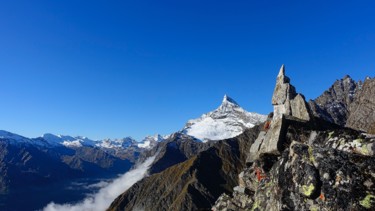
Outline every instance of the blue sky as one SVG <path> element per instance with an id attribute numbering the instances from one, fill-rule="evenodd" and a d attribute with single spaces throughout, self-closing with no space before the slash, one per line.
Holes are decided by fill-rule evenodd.
<path id="1" fill-rule="evenodd" d="M 247 110 L 266 114 L 272 110 L 271 99 L 276 76 L 282 63 L 286 65 L 286 70 L 298 92 L 302 92 L 309 99 L 317 97 L 335 81 L 348 74 L 357 80 L 375 76 L 375 3 L 368 1 L 206 1 L 199 0 L 163 1 L 79 1 L 75 0 L 53 1 L 16 1 L 0 2 L 0 128 L 34 138 L 46 132 L 58 134 L 83 135 L 95 139 L 131 136 L 139 139 L 148 134 L 167 134 L 181 129 L 188 119 L 195 118 L 219 106 L 224 94 L 228 94 Z"/>

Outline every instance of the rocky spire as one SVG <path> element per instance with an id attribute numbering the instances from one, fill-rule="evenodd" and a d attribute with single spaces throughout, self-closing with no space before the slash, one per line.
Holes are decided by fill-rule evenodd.
<path id="1" fill-rule="evenodd" d="M 310 112 L 306 102 L 304 96 L 296 93 L 294 86 L 290 85 L 290 80 L 285 74 L 285 67 L 283 64 L 282 66 L 276 80 L 276 84 L 274 92 L 272 99 L 272 103 L 274 106 L 274 113 L 272 121 L 268 123 L 270 127 L 260 133 L 257 139 L 251 147 L 249 156 L 247 162 L 253 162 L 257 159 L 263 154 L 274 154 L 279 155 L 279 147 L 278 147 L 285 137 L 286 127 L 286 119 L 290 119 L 304 121 L 310 121 Z"/>
<path id="2" fill-rule="evenodd" d="M 294 86 L 290 84 L 290 80 L 285 74 L 285 67 L 283 64 L 280 69 L 279 73 L 277 77 L 276 84 L 274 92 L 272 99 L 272 103 L 274 106 L 274 119 L 281 118 L 282 115 L 286 115 L 293 116 L 300 119 L 308 121 L 310 120 L 309 112 L 303 95 L 297 94 Z"/>
<path id="3" fill-rule="evenodd" d="M 285 74 L 285 65 L 283 64 L 280 69 L 279 72 L 278 76 L 277 77 L 277 81 L 281 83 L 289 83 L 290 81 L 290 80 Z"/>
<path id="4" fill-rule="evenodd" d="M 272 100 L 272 104 L 275 105 L 281 105 L 285 103 L 287 99 L 293 98 L 296 94 L 295 88 L 290 84 L 290 80 L 285 74 L 285 67 L 283 64 L 280 69 L 279 73 L 277 77 L 276 84 L 273 95 Z"/>

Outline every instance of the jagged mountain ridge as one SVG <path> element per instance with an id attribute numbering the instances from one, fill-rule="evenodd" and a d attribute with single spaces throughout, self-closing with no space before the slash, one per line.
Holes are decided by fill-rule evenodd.
<path id="1" fill-rule="evenodd" d="M 314 100 L 309 100 L 309 105 L 314 116 L 339 125 L 371 133 L 375 133 L 375 104 L 374 100 L 375 92 L 375 80 L 367 76 L 363 83 L 362 81 L 355 82 L 350 76 L 346 75 L 343 79 L 338 80 L 326 91 L 320 96 Z"/>
<path id="2" fill-rule="evenodd" d="M 349 116 L 350 111 L 350 107 L 356 95 L 357 91 L 361 89 L 361 82 L 355 82 L 350 76 L 346 75 L 343 79 L 337 80 L 330 88 L 317 98 L 314 100 L 310 100 L 309 104 L 312 109 L 314 115 L 326 120 L 342 126 L 345 126 L 347 120 Z"/>
<path id="3" fill-rule="evenodd" d="M 259 114 L 245 111 L 236 101 L 229 97 L 230 96 L 225 95 L 223 99 L 222 104 L 215 110 L 203 115 L 197 119 L 189 120 L 183 129 L 182 133 L 192 136 L 203 141 L 210 141 L 221 140 L 235 137 L 244 132 L 245 129 L 253 127 L 258 124 L 265 121 L 266 117 L 267 116 Z"/>
<path id="4" fill-rule="evenodd" d="M 15 144 L 20 143 L 27 143 L 36 145 L 40 146 L 51 147 L 62 145 L 66 147 L 80 147 L 84 146 L 91 147 L 108 148 L 106 149 L 117 148 L 124 148 L 133 147 L 144 148 L 149 149 L 156 145 L 156 143 L 163 141 L 167 136 L 162 136 L 158 134 L 151 136 L 146 136 L 143 140 L 139 142 L 134 139 L 130 137 L 126 137 L 121 139 L 113 139 L 93 140 L 83 136 L 75 136 L 75 137 L 67 135 L 56 135 L 49 133 L 44 134 L 40 137 L 34 138 L 29 138 L 18 135 L 4 130 L 0 130 L 0 138 L 4 139 L 15 140 L 13 143 Z"/>
<path id="5" fill-rule="evenodd" d="M 109 149 L 114 148 L 124 148 L 133 147 L 146 148 L 148 149 L 153 147 L 156 143 L 164 140 L 164 137 L 158 134 L 153 136 L 149 136 L 145 137 L 142 141 L 138 142 L 134 139 L 130 137 L 126 137 L 121 139 L 106 139 L 94 141 L 86 137 L 78 136 L 76 137 L 60 135 L 56 135 L 47 133 L 42 136 L 43 139 L 52 144 L 61 144 L 67 147 L 74 147 L 89 146 Z"/>

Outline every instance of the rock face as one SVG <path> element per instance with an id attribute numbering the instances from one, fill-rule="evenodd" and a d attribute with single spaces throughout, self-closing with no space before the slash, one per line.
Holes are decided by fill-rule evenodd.
<path id="1" fill-rule="evenodd" d="M 372 210 L 375 204 L 375 176 L 374 139 L 364 137 L 358 132 L 346 129 L 340 129 L 323 131 L 318 128 L 310 128 L 306 125 L 290 123 L 286 137 L 291 144 L 283 151 L 282 155 L 277 157 L 268 155 L 258 160 L 240 174 L 240 187 L 234 190 L 233 198 L 225 195 L 221 196 L 214 207 L 214 210 L 337 210 Z"/>
<path id="2" fill-rule="evenodd" d="M 260 134 L 258 138 L 255 142 L 250 149 L 249 157 L 247 161 L 250 163 L 253 162 L 261 156 L 265 154 L 271 154 L 276 155 L 280 154 L 280 150 L 282 147 L 283 142 L 283 138 L 285 135 L 285 123 L 286 119 L 294 118 L 300 121 L 307 121 L 311 120 L 309 107 L 307 105 L 304 98 L 302 94 L 297 94 L 294 86 L 290 84 L 290 80 L 285 74 L 285 67 L 283 64 L 277 77 L 276 84 L 274 92 L 272 99 L 272 103 L 274 107 L 273 117 L 270 123 L 270 128 Z"/>
<path id="3" fill-rule="evenodd" d="M 309 104 L 314 115 L 327 121 L 337 124 L 341 126 L 345 126 L 346 122 L 349 117 L 350 113 L 350 108 L 353 101 L 358 92 L 361 88 L 361 82 L 355 82 L 351 77 L 347 75 L 342 79 L 337 81 L 326 91 L 320 96 L 317 99 L 309 101 Z"/>
<path id="4" fill-rule="evenodd" d="M 370 133 L 375 134 L 375 79 L 367 78 L 363 84 L 362 88 L 358 92 L 353 102 L 350 107 L 350 114 L 346 126 L 356 129 L 369 132 Z"/>
<path id="5" fill-rule="evenodd" d="M 375 210 L 375 137 L 364 135 L 358 131 L 333 125 L 321 119 L 313 118 L 307 121 L 298 115 L 293 115 L 292 109 L 288 110 L 291 101 L 295 99 L 297 95 L 285 76 L 285 71 L 281 69 L 272 101 L 275 107 L 275 114 L 271 122 L 271 127 L 261 132 L 250 150 L 247 166 L 239 175 L 238 182 L 239 186 L 233 189 L 233 194 L 226 193 L 220 196 L 212 210 L 267 210 L 271 211 L 286 210 Z M 366 93 L 373 93 L 369 89 Z M 276 110 L 282 111 L 276 114 Z M 303 109 L 305 104 L 301 103 Z"/>
<path id="6" fill-rule="evenodd" d="M 248 149 L 258 135 L 260 126 L 255 127 L 247 130 L 239 136 L 231 139 L 217 142 L 209 148 L 191 157 L 185 161 L 150 176 L 137 183 L 127 191 L 118 197 L 112 204 L 108 210 L 143 210 L 147 211 L 162 210 L 208 210 L 213 206 L 217 198 L 224 192 L 231 193 L 233 188 L 238 185 L 238 175 L 245 166 L 245 162 Z"/>

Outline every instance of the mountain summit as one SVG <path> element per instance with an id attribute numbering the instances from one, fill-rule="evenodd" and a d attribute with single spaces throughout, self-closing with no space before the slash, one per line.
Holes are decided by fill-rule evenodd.
<path id="1" fill-rule="evenodd" d="M 182 131 L 183 133 L 194 137 L 203 141 L 212 141 L 221 140 L 225 139 L 232 138 L 244 132 L 245 129 L 253 127 L 258 124 L 266 120 L 266 116 L 260 114 L 249 112 L 245 110 L 234 100 L 227 95 L 225 95 L 223 99 L 222 103 L 217 109 L 213 111 L 203 115 L 197 119 L 189 120 L 185 126 Z"/>
<path id="2" fill-rule="evenodd" d="M 229 103 L 239 106 L 238 103 L 227 95 L 225 93 L 222 103 L 222 105 L 225 105 Z"/>

